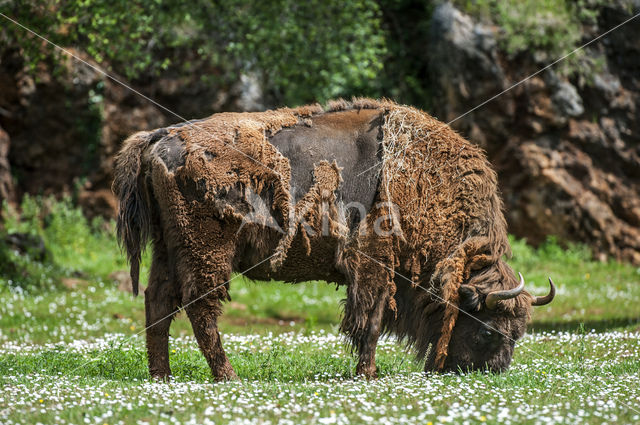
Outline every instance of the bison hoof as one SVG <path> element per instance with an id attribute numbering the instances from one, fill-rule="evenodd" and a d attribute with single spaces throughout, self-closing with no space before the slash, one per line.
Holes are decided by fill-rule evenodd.
<path id="1" fill-rule="evenodd" d="M 358 366 L 356 372 L 357 376 L 362 376 L 367 379 L 377 379 L 378 376 L 377 373 L 375 365 L 371 366 L 364 366 L 362 367 Z"/>
<path id="2" fill-rule="evenodd" d="M 235 372 L 232 368 L 228 368 L 221 372 L 223 373 L 214 374 L 214 380 L 219 382 L 228 381 L 234 381 L 239 380 L 239 379 Z"/>
<path id="3" fill-rule="evenodd" d="M 172 378 L 171 374 L 161 373 L 155 373 L 151 375 L 151 379 L 154 381 L 158 382 L 162 382 L 166 383 L 171 382 Z"/>

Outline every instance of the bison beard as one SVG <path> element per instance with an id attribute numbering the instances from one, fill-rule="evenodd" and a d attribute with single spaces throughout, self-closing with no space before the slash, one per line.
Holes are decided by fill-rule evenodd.
<path id="1" fill-rule="evenodd" d="M 351 102 L 336 101 L 323 108 L 317 105 L 257 113 L 220 113 L 191 125 L 180 125 L 133 135 L 125 143 L 116 160 L 114 190 L 119 198 L 118 235 L 130 259 L 134 293 L 137 293 L 141 251 L 150 238 L 154 256 L 145 301 L 149 371 L 154 378 L 169 377 L 168 332 L 176 308 L 184 305 L 199 345 L 217 380 L 236 377 L 223 349 L 217 327 L 222 301 L 230 299 L 228 282 L 231 272 L 252 269 L 245 274 L 252 279 L 292 281 L 322 280 L 348 286 L 341 328 L 359 354 L 357 373 L 375 377 L 375 348 L 381 332 L 393 333 L 414 348 L 419 358 L 426 358 L 425 370 L 504 369 L 510 364 L 514 342 L 524 334 L 532 303 L 545 304 L 554 297 L 536 298 L 526 293 L 502 258 L 510 251 L 494 173 L 482 152 L 426 113 L 387 101 L 357 99 Z M 270 256 L 272 261 L 252 267 Z"/>

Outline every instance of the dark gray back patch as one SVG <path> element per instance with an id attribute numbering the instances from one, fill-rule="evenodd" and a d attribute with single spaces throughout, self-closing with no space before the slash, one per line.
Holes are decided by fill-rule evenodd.
<path id="1" fill-rule="evenodd" d="M 158 141 L 154 149 L 158 156 L 163 161 L 170 172 L 175 172 L 179 167 L 184 166 L 186 153 L 184 143 L 182 139 L 178 135 L 174 134 L 175 135 L 167 135 Z"/>
<path id="2" fill-rule="evenodd" d="M 291 171 L 291 186 L 295 200 L 300 199 L 312 187 L 314 164 L 324 160 L 331 162 L 335 160 L 342 169 L 341 173 L 343 181 L 337 192 L 338 200 L 344 204 L 359 203 L 369 211 L 375 199 L 379 180 L 378 175 L 380 159 L 382 133 L 381 126 L 383 121 L 380 111 L 367 110 L 357 111 L 351 110 L 342 112 L 328 113 L 312 117 L 312 126 L 302 123 L 282 130 L 270 138 L 270 142 L 290 161 Z"/>

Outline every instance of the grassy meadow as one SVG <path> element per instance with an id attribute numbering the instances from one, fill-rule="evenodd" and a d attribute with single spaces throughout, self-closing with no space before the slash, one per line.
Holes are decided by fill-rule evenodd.
<path id="1" fill-rule="evenodd" d="M 0 251 L 0 424 L 29 423 L 283 423 L 434 423 L 640 423 L 640 269 L 626 264 L 593 261 L 588 250 L 579 246 L 561 247 L 552 240 L 535 250 L 520 240 L 512 240 L 514 254 L 511 265 L 527 277 L 527 288 L 540 295 L 547 292 L 546 276 L 552 276 L 558 287 L 557 299 L 549 306 L 536 308 L 528 334 L 517 345 L 512 367 L 504 374 L 424 375 L 420 364 L 390 337 L 381 341 L 377 354 L 380 379 L 370 382 L 354 376 L 356 360 L 337 331 L 344 289 L 316 281 L 298 285 L 252 282 L 237 275 L 231 283 L 232 298 L 220 323 L 224 347 L 241 380 L 227 383 L 214 383 L 183 313 L 172 325 L 170 347 L 173 382 L 157 383 L 148 378 L 144 342 L 144 299 L 119 290 L 109 274 L 128 268 L 114 238 L 113 223 L 98 220 L 88 223 L 70 200 L 26 198 L 19 214 L 5 207 L 1 241 L 14 231 L 41 236 L 49 252 L 42 259 L 29 250 L 18 252 L 3 243 Z M 148 265 L 148 257 L 142 270 L 144 283 Z"/>

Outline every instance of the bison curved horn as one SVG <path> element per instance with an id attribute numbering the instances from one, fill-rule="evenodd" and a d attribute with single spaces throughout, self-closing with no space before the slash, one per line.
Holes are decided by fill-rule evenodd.
<path id="1" fill-rule="evenodd" d="M 547 295 L 539 297 L 537 296 L 532 296 L 532 306 L 540 306 L 548 304 L 554 299 L 556 291 L 556 288 L 554 283 L 550 277 L 549 276 L 550 289 L 549 293 Z"/>
<path id="2" fill-rule="evenodd" d="M 486 298 L 485 304 L 488 309 L 493 310 L 497 307 L 497 302 L 501 300 L 505 300 L 509 299 L 514 298 L 520 294 L 524 289 L 525 281 L 524 283 L 524 278 L 521 273 L 519 273 L 520 279 L 519 285 L 515 288 L 507 290 L 495 291 L 489 293 Z"/>

